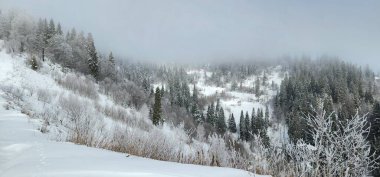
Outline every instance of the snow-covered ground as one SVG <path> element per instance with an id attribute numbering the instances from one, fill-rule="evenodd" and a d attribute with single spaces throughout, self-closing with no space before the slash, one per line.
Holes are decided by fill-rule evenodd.
<path id="1" fill-rule="evenodd" d="M 259 108 L 264 110 L 267 104 L 269 107 L 271 113 L 273 109 L 268 105 L 268 101 L 276 95 L 278 92 L 269 88 L 272 82 L 279 86 L 283 78 L 280 74 L 281 66 L 277 66 L 269 69 L 273 72 L 267 75 L 268 81 L 267 79 L 268 86 L 266 87 L 262 86 L 261 90 L 265 93 L 259 97 L 252 93 L 249 93 L 229 90 L 228 86 L 232 84 L 227 82 L 226 87 L 219 87 L 207 84 L 205 77 L 209 77 L 213 74 L 202 69 L 198 70 L 191 70 L 187 72 L 188 74 L 195 75 L 196 78 L 198 78 L 196 85 L 198 89 L 200 94 L 204 96 L 209 96 L 224 93 L 228 97 L 220 99 L 221 106 L 225 109 L 225 116 L 233 113 L 235 118 L 236 122 L 239 122 L 241 110 L 244 114 L 248 111 L 250 115 L 254 107 L 256 111 Z M 252 75 L 250 76 L 242 82 L 242 86 L 248 88 L 253 86 L 255 82 L 257 77 L 261 77 L 264 73 L 260 73 L 260 75 Z M 227 120 L 228 116 L 226 116 Z"/>
<path id="2" fill-rule="evenodd" d="M 245 171 L 234 169 L 181 164 L 172 162 L 167 162 L 148 159 L 110 151 L 62 142 L 50 141 L 46 134 L 42 134 L 37 130 L 40 125 L 39 120 L 32 120 L 25 115 L 13 110 L 5 110 L 3 106 L 6 104 L 3 98 L 0 98 L 0 177 L 45 177 L 64 177 L 68 176 L 75 177 L 101 177 L 106 176 L 119 177 L 135 177 L 139 176 L 150 177 L 207 177 L 211 176 L 226 177 L 247 177 L 258 176 Z"/>

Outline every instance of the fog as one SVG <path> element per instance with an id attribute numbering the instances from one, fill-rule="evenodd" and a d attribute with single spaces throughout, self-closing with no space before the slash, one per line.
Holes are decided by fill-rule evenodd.
<path id="1" fill-rule="evenodd" d="M 122 0 L 25 0 L 0 0 L 0 8 L 4 10 L 15 8 L 24 10 L 34 16 L 52 18 L 61 23 L 65 29 L 75 27 L 86 32 L 93 32 L 98 48 L 105 52 L 112 50 L 116 54 L 139 60 L 192 62 L 222 59 L 251 59 L 264 57 L 297 56 L 306 55 L 316 57 L 323 55 L 330 55 L 361 64 L 367 64 L 376 70 L 380 70 L 380 1 L 376 0 L 359 1 L 355 0 L 322 0 L 318 1 L 310 0 L 268 0 L 262 1 L 254 0 Z"/>

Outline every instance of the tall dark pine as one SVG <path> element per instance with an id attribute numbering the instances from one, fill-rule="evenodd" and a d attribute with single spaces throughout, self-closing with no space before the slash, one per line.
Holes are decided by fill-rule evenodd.
<path id="1" fill-rule="evenodd" d="M 217 126 L 218 133 L 222 134 L 225 133 L 227 126 L 225 121 L 225 117 L 223 108 L 221 107 L 220 107 L 218 115 Z"/>
<path id="2" fill-rule="evenodd" d="M 251 128 L 252 134 L 257 135 L 258 133 L 258 129 L 256 124 L 257 122 L 256 117 L 255 108 L 253 108 L 251 118 Z"/>
<path id="3" fill-rule="evenodd" d="M 244 118 L 245 123 L 243 124 L 245 124 L 245 128 L 246 132 L 245 133 L 245 137 L 247 141 L 251 139 L 251 131 L 252 133 L 251 128 L 250 118 L 248 112 L 246 112 L 245 119 Z"/>
<path id="4" fill-rule="evenodd" d="M 215 112 L 214 103 L 212 103 L 208 108 L 206 118 L 208 120 L 206 120 L 210 125 L 215 126 Z"/>
<path id="5" fill-rule="evenodd" d="M 235 119 L 233 113 L 232 113 L 229 119 L 228 124 L 228 128 L 230 132 L 235 133 L 237 132 L 237 129 Z"/>
<path id="6" fill-rule="evenodd" d="M 90 74 L 96 79 L 98 79 L 99 73 L 99 61 L 96 49 L 95 47 L 93 38 L 91 33 L 89 33 L 87 39 L 87 47 L 86 45 L 88 56 L 89 56 L 88 61 L 88 65 L 90 70 Z"/>
<path id="7" fill-rule="evenodd" d="M 152 120 L 154 125 L 158 125 L 160 123 L 161 119 L 161 99 L 160 90 L 158 86 L 156 89 L 155 96 L 155 100 L 153 108 L 153 113 Z"/>
<path id="8" fill-rule="evenodd" d="M 239 123 L 240 133 L 240 139 L 242 140 L 246 140 L 246 131 L 245 120 L 243 111 L 241 111 L 240 119 Z"/>
<path id="9" fill-rule="evenodd" d="M 269 109 L 267 105 L 266 105 L 265 109 L 264 124 L 264 125 L 266 129 L 269 125 L 269 115 L 270 117 L 269 113 Z"/>

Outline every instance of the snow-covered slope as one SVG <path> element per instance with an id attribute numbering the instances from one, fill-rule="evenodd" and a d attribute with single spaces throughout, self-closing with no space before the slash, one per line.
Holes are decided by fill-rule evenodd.
<path id="1" fill-rule="evenodd" d="M 110 151 L 77 145 L 70 143 L 50 141 L 45 134 L 40 133 L 37 129 L 39 126 L 39 121 L 30 119 L 26 116 L 13 110 L 5 110 L 3 106 L 6 102 L 0 97 L 0 177 L 30 177 L 34 176 L 43 177 L 64 177 L 68 176 L 75 177 L 93 177 L 97 176 L 101 177 L 105 176 L 116 177 L 132 177 L 141 176 L 150 177 L 207 177 L 211 176 L 226 177 L 247 177 L 253 175 L 245 171 L 235 169 L 200 166 L 183 164 L 153 160 Z"/>
<path id="2" fill-rule="evenodd" d="M 20 90 L 24 96 L 19 101 L 11 100 L 8 92 L 0 91 L 0 177 L 36 176 L 44 176 L 48 177 L 61 176 L 78 176 L 82 177 L 93 176 L 151 176 L 158 177 L 162 176 L 185 177 L 219 176 L 232 177 L 256 176 L 246 171 L 229 168 L 224 168 L 182 164 L 178 163 L 159 161 L 106 150 L 88 147 L 71 143 L 54 141 L 61 137 L 59 132 L 64 132 L 66 128 L 62 125 L 62 120 L 50 121 L 49 126 L 48 133 L 43 134 L 40 130 L 46 123 L 38 116 L 29 116 L 20 113 L 26 108 L 26 114 L 35 115 L 49 109 L 54 107 L 59 97 L 68 93 L 73 94 L 81 100 L 87 99 L 59 85 L 55 79 L 55 75 L 59 76 L 66 74 L 61 72 L 62 68 L 49 62 L 45 62 L 43 67 L 37 72 L 30 69 L 26 63 L 27 56 L 21 55 L 11 55 L 6 53 L 2 46 L 2 41 L 0 41 L 0 88 L 7 88 Z M 49 91 L 52 95 L 53 101 L 39 101 L 37 92 L 42 89 Z M 105 104 L 113 106 L 110 100 L 104 95 L 98 94 L 100 98 L 95 101 L 100 104 Z M 105 121 L 113 124 L 118 122 L 105 117 Z M 22 104 L 22 108 L 16 104 L 12 101 Z M 90 107 L 96 103 L 86 105 Z M 64 141 L 66 136 L 62 136 Z M 63 125 L 65 121 L 63 118 Z M 175 132 L 168 132 L 172 134 Z"/>

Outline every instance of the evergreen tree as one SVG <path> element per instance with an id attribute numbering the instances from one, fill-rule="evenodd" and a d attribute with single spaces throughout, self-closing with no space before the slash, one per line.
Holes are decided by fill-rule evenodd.
<path id="1" fill-rule="evenodd" d="M 157 125 L 162 121 L 161 116 L 161 99 L 160 90 L 157 86 L 155 94 L 155 100 L 153 108 L 153 113 L 152 120 L 154 125 Z"/>
<path id="2" fill-rule="evenodd" d="M 47 34 L 48 30 L 48 27 L 46 19 L 43 20 L 41 19 L 40 18 L 37 24 L 37 27 L 35 35 L 33 42 L 33 46 L 35 50 L 40 51 L 41 51 L 41 56 L 43 62 L 45 58 L 45 51 L 48 46 L 48 39 L 49 39 Z"/>
<path id="3" fill-rule="evenodd" d="M 197 105 L 196 104 L 192 104 L 191 112 L 192 116 L 197 123 L 202 123 L 204 121 L 202 117 L 203 117 L 203 115 L 199 110 Z"/>
<path id="4" fill-rule="evenodd" d="M 195 84 L 193 86 L 193 90 L 192 101 L 193 103 L 198 104 L 198 91 Z"/>
<path id="5" fill-rule="evenodd" d="M 203 116 L 203 115 L 200 111 L 198 107 L 198 91 L 194 83 L 193 90 L 193 94 L 191 100 L 192 101 L 191 106 L 191 111 L 190 111 L 194 119 L 197 123 L 200 123 L 204 121 Z"/>
<path id="6" fill-rule="evenodd" d="M 110 52 L 108 59 L 109 62 L 114 68 L 115 64 L 115 60 L 112 52 Z"/>
<path id="7" fill-rule="evenodd" d="M 240 139 L 242 140 L 246 140 L 246 131 L 245 120 L 243 111 L 241 111 L 240 119 L 239 123 L 240 133 Z"/>
<path id="8" fill-rule="evenodd" d="M 48 32 L 47 30 L 48 39 L 51 39 L 56 33 L 55 25 L 53 19 L 51 19 L 49 23 Z"/>
<path id="9" fill-rule="evenodd" d="M 59 22 L 56 29 L 56 34 L 60 35 L 64 35 L 63 34 L 62 28 Z"/>
<path id="10" fill-rule="evenodd" d="M 209 105 L 207 112 L 206 119 L 208 120 L 206 120 L 210 125 L 215 126 L 215 112 L 214 103 L 211 103 L 211 105 Z"/>
<path id="11" fill-rule="evenodd" d="M 270 114 L 269 116 L 269 110 L 268 105 L 266 105 L 265 110 L 264 122 L 264 126 L 266 129 L 269 125 L 269 118 Z"/>
<path id="12" fill-rule="evenodd" d="M 256 130 L 257 128 L 256 133 L 257 131 L 260 135 L 261 130 L 265 129 L 264 128 L 263 112 L 262 111 L 259 107 L 257 111 L 257 116 L 255 120 L 256 120 Z"/>
<path id="13" fill-rule="evenodd" d="M 116 69 L 115 60 L 112 52 L 111 51 L 108 57 L 107 66 L 108 64 L 107 69 L 108 71 L 107 72 L 108 76 L 113 79 L 117 78 L 116 77 Z"/>
<path id="14" fill-rule="evenodd" d="M 256 97 L 259 97 L 260 95 L 260 81 L 259 77 L 257 77 L 255 83 L 255 93 Z"/>
<path id="15" fill-rule="evenodd" d="M 252 134 L 251 127 L 250 118 L 247 110 L 245 117 L 244 123 L 245 127 L 245 132 L 246 130 L 245 134 L 245 138 L 248 142 L 251 138 L 251 132 Z"/>
<path id="16" fill-rule="evenodd" d="M 149 82 L 147 78 L 144 78 L 142 81 L 142 86 L 145 92 L 148 92 L 150 88 L 150 86 Z"/>
<path id="17" fill-rule="evenodd" d="M 220 100 L 218 97 L 217 102 L 215 108 L 215 117 L 218 117 L 218 115 L 220 107 Z"/>
<path id="18" fill-rule="evenodd" d="M 263 73 L 262 85 L 265 86 L 268 79 L 265 71 Z"/>
<path id="19" fill-rule="evenodd" d="M 222 107 L 219 109 L 218 118 L 217 126 L 218 130 L 218 133 L 223 134 L 225 133 L 227 127 L 226 125 L 224 111 Z"/>
<path id="20" fill-rule="evenodd" d="M 182 82 L 182 91 L 183 105 L 186 109 L 188 111 L 190 110 L 191 102 L 190 90 L 188 85 L 185 81 L 183 84 Z"/>
<path id="21" fill-rule="evenodd" d="M 164 85 L 161 85 L 161 97 L 164 97 L 165 93 L 165 90 Z"/>
<path id="22" fill-rule="evenodd" d="M 252 134 L 257 135 L 258 135 L 258 130 L 256 117 L 255 108 L 252 109 L 251 122 L 251 128 Z"/>
<path id="23" fill-rule="evenodd" d="M 230 132 L 235 133 L 237 132 L 237 129 L 235 119 L 233 113 L 232 113 L 229 119 L 228 123 L 228 127 Z"/>
<path id="24" fill-rule="evenodd" d="M 94 41 L 91 33 L 89 33 L 87 39 L 87 47 L 86 45 L 88 56 L 89 56 L 88 61 L 88 65 L 90 70 L 90 74 L 96 79 L 100 79 L 98 78 L 99 74 L 99 64 L 98 57 L 94 43 Z"/>

